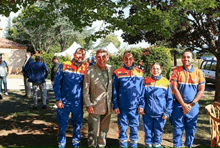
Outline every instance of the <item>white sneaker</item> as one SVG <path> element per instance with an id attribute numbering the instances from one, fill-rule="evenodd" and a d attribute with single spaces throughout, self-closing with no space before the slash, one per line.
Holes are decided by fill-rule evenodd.
<path id="1" fill-rule="evenodd" d="M 58 108 L 56 104 L 52 107 L 54 108 Z"/>
<path id="2" fill-rule="evenodd" d="M 5 95 L 8 95 L 8 92 L 5 92 Z"/>

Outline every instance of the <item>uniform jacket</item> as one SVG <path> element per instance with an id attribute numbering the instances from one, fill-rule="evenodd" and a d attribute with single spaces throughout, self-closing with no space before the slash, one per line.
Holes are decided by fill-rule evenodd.
<path id="1" fill-rule="evenodd" d="M 49 71 L 47 68 L 46 64 L 42 62 L 36 61 L 38 62 L 32 62 L 25 71 L 27 71 L 28 79 L 29 77 L 28 82 L 37 83 L 44 83 L 46 78 L 47 78 Z"/>
<path id="2" fill-rule="evenodd" d="M 54 81 L 54 86 L 53 86 L 55 94 L 56 100 L 57 101 L 62 101 L 64 105 L 64 108 L 66 105 L 70 105 L 80 107 L 78 106 L 82 107 L 82 98 L 83 84 L 84 76 L 87 71 L 87 69 L 85 65 L 83 64 L 80 66 L 75 65 L 74 61 L 68 61 L 61 64 L 60 64 L 55 78 Z"/>
<path id="3" fill-rule="evenodd" d="M 144 86 L 143 71 L 140 69 L 133 66 L 131 67 L 126 67 L 125 65 L 115 71 L 114 74 L 113 93 L 113 109 L 135 109 L 139 107 L 144 108 L 144 98 L 143 100 Z"/>
<path id="4" fill-rule="evenodd" d="M 112 109 L 112 93 L 113 75 L 114 69 L 111 65 L 107 65 L 106 70 L 107 68 L 109 79 L 109 83 L 107 88 L 102 75 L 100 72 L 97 64 L 92 66 L 91 65 L 88 69 L 88 72 L 84 80 L 84 90 L 83 88 L 84 94 L 84 102 L 86 107 L 92 106 L 95 112 L 95 114 L 105 114 L 106 112 L 110 113 Z M 105 103 L 106 105 L 107 103 L 107 109 L 106 107 Z"/>
<path id="5" fill-rule="evenodd" d="M 164 77 L 163 78 L 161 74 L 160 76 L 156 77 L 152 76 L 145 79 L 145 96 L 144 94 L 145 102 L 145 113 L 151 116 L 152 117 L 161 117 L 162 115 L 166 115 L 168 118 L 172 112 L 173 104 L 173 98 L 171 86 L 170 82 Z"/>
<path id="6" fill-rule="evenodd" d="M 176 68 L 173 71 L 171 78 L 171 83 L 173 82 L 177 82 L 178 84 L 178 88 L 180 92 L 185 103 L 189 103 L 193 102 L 193 101 L 196 96 L 198 92 L 198 86 L 205 83 L 205 80 L 203 72 L 199 69 L 193 67 L 188 71 L 184 66 L 180 66 Z"/>
<path id="7" fill-rule="evenodd" d="M 26 78 L 28 76 L 27 71 L 25 70 L 27 70 L 29 65 L 34 62 L 33 58 L 31 56 L 26 63 L 26 60 L 28 59 L 25 60 L 26 64 L 24 66 L 23 64 L 22 71 L 24 72 L 23 74 Z"/>

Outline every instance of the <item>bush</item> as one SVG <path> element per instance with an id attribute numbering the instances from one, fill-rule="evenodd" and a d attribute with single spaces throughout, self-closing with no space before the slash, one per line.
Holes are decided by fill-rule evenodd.
<path id="1" fill-rule="evenodd" d="M 139 48 L 137 49 L 133 48 L 130 50 L 133 54 L 135 59 L 135 63 L 136 65 L 139 60 L 142 61 L 143 61 L 145 69 L 145 77 L 147 77 L 151 76 L 150 69 L 151 71 L 151 65 L 156 62 L 160 62 L 163 67 L 163 71 L 162 72 L 163 76 L 169 79 L 171 71 L 171 56 L 170 49 L 162 46 L 158 47 L 155 47 L 153 46 L 149 48 L 151 48 L 150 54 L 151 55 L 147 56 L 143 54 L 144 49 L 143 48 Z M 122 58 L 124 53 L 123 53 L 119 56 L 111 56 L 109 62 L 108 62 L 109 64 L 114 66 L 116 70 L 117 69 L 119 68 L 123 65 L 123 61 Z"/>
<path id="2" fill-rule="evenodd" d="M 145 69 L 145 76 L 148 77 L 146 76 L 151 76 L 150 69 L 151 71 L 151 65 L 156 62 L 158 62 L 162 65 L 163 69 L 162 73 L 164 77 L 168 78 L 168 79 L 170 78 L 171 70 L 171 55 L 170 51 L 171 49 L 161 46 L 160 47 L 156 47 L 152 46 L 151 49 L 150 54 L 148 56 L 144 55 L 142 55 L 141 60 L 143 61 Z"/>
<path id="3" fill-rule="evenodd" d="M 42 58 L 44 58 L 44 61 L 47 66 L 47 67 L 49 71 L 48 79 L 49 78 L 50 80 L 51 74 L 51 70 L 54 64 L 53 65 L 52 58 L 54 57 L 54 53 L 47 53 L 43 52 L 41 55 Z M 64 63 L 62 62 L 67 61 L 71 60 L 70 57 L 59 56 L 58 59 L 59 57 L 59 63 Z"/>

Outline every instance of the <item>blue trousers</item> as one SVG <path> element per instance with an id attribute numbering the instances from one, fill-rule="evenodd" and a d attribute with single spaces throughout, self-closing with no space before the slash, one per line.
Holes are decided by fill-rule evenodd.
<path id="1" fill-rule="evenodd" d="M 162 119 L 162 115 L 161 117 L 152 117 L 148 115 L 144 115 L 143 118 L 144 125 L 145 131 L 145 144 L 149 145 L 152 144 L 161 144 L 162 140 L 161 139 L 161 134 L 165 131 L 163 130 L 166 122 L 166 120 Z"/>
<path id="2" fill-rule="evenodd" d="M 1 76 L 0 79 L 0 86 L 1 84 L 0 89 L 0 93 L 2 93 L 2 81 L 3 83 L 5 92 L 7 92 L 7 76 Z"/>
<path id="3" fill-rule="evenodd" d="M 174 103 L 174 107 L 173 112 L 171 117 L 173 126 L 173 143 L 175 147 L 181 147 L 182 145 L 182 138 L 184 130 L 186 131 L 186 135 L 185 146 L 190 147 L 192 147 L 195 136 L 197 121 L 198 121 L 199 105 L 198 103 L 194 106 L 190 112 L 186 114 L 183 114 L 183 110 L 180 104 L 178 103 Z"/>
<path id="4" fill-rule="evenodd" d="M 126 133 L 128 129 L 129 126 L 130 128 L 130 147 L 137 147 L 138 141 L 138 134 L 139 120 L 139 116 L 138 111 L 137 109 L 129 110 L 124 109 L 120 109 L 120 115 L 119 113 L 118 117 L 119 133 L 120 147 L 128 147 L 127 137 Z"/>
<path id="5" fill-rule="evenodd" d="M 72 146 L 74 147 L 78 147 L 80 146 L 81 136 L 80 132 L 82 124 L 83 118 L 83 108 L 81 106 L 75 107 L 77 106 L 64 106 L 64 108 L 60 109 L 58 107 L 57 114 L 57 119 L 59 127 L 58 140 L 58 146 L 61 147 L 65 147 L 66 145 L 66 132 L 69 119 L 69 115 L 71 111 L 72 114 L 72 119 L 71 119 L 73 127 L 73 133 Z"/>

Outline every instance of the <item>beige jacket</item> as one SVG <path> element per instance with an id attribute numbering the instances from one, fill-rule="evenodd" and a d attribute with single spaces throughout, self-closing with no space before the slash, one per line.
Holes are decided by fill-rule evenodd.
<path id="1" fill-rule="evenodd" d="M 114 69 L 111 65 L 107 65 L 107 67 L 106 67 L 108 72 L 109 80 L 108 88 L 106 88 L 106 83 L 105 85 L 104 79 L 101 73 L 97 64 L 88 68 L 88 73 L 85 75 L 83 85 L 83 93 L 84 103 L 86 107 L 92 106 L 94 110 L 95 114 L 97 114 L 101 115 L 106 113 L 107 111 L 110 115 L 110 113 L 112 110 L 112 93 L 113 75 Z"/>

